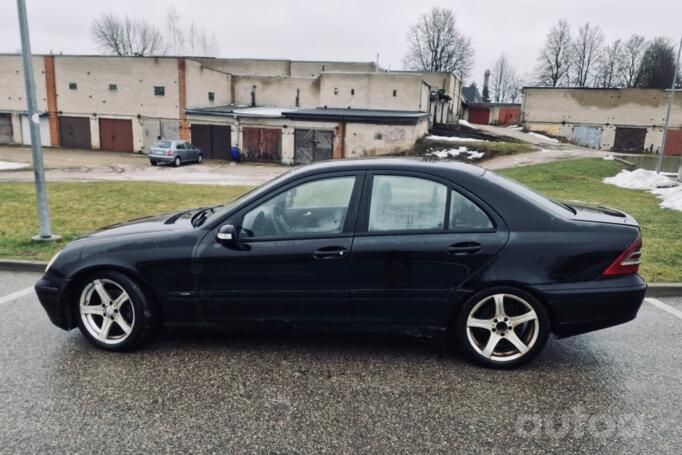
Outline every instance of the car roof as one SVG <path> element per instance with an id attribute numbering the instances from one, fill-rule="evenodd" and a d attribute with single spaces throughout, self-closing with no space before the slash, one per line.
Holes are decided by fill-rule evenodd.
<path id="1" fill-rule="evenodd" d="M 389 170 L 408 171 L 432 173 L 467 174 L 473 176 L 482 176 L 486 171 L 485 169 L 477 166 L 459 162 L 449 161 L 442 161 L 434 162 L 424 161 L 418 158 L 352 158 L 350 159 L 336 160 L 320 162 L 307 165 L 296 168 L 294 172 L 299 175 L 306 174 L 315 174 L 323 172 L 351 171 L 356 170 Z"/>

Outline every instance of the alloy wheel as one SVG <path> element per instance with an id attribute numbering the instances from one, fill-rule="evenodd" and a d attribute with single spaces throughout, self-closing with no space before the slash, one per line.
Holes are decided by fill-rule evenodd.
<path id="1" fill-rule="evenodd" d="M 106 344 L 118 344 L 126 340 L 132 331 L 135 321 L 135 310 L 129 295 L 121 285 L 112 280 L 103 278 L 91 281 L 84 287 L 80 297 L 79 310 L 83 324 L 90 335 L 97 340 Z"/>
<path id="2" fill-rule="evenodd" d="M 521 297 L 511 294 L 499 293 L 485 297 L 475 304 L 467 316 L 466 325 L 466 335 L 471 346 L 477 353 L 494 362 L 508 362 L 524 356 L 531 350 L 537 341 L 540 328 L 538 315 L 530 304 Z"/>

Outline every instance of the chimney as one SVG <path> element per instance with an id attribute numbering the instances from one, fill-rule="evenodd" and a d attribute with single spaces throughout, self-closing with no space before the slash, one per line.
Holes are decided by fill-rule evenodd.
<path id="1" fill-rule="evenodd" d="M 489 102 L 489 86 L 490 70 L 486 69 L 484 73 L 484 80 L 482 94 L 483 99 L 485 102 Z"/>

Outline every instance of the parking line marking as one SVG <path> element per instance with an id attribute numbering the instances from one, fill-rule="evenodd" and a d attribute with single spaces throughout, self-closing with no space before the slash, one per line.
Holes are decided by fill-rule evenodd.
<path id="1" fill-rule="evenodd" d="M 29 288 L 24 289 L 10 294 L 3 297 L 0 297 L 0 305 L 10 302 L 18 298 L 22 297 L 31 293 L 35 291 L 33 287 L 29 287 Z"/>
<path id="2" fill-rule="evenodd" d="M 646 298 L 645 300 L 649 303 L 682 319 L 682 311 L 672 307 L 657 299 L 653 298 Z"/>

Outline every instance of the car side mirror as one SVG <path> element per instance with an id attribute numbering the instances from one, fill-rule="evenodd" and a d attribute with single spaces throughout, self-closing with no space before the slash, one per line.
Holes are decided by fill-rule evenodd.
<path id="1" fill-rule="evenodd" d="M 220 227 L 217 234 L 217 238 L 220 243 L 227 244 L 232 244 L 237 243 L 238 239 L 238 232 L 234 225 L 230 224 L 225 224 Z"/>

